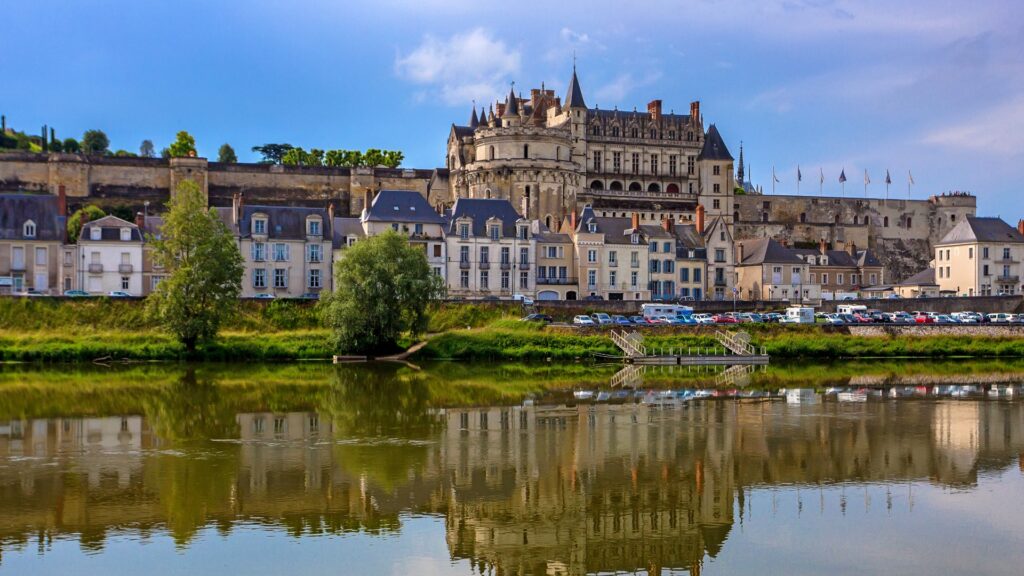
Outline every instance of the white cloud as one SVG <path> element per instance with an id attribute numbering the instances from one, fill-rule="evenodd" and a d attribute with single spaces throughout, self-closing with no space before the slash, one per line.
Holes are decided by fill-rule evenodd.
<path id="1" fill-rule="evenodd" d="M 922 143 L 958 150 L 983 151 L 996 155 L 1010 157 L 1020 155 L 1024 149 L 1024 95 L 1006 101 L 952 125 L 930 131 L 922 139 Z"/>
<path id="2" fill-rule="evenodd" d="M 661 77 L 661 72 L 650 72 L 639 78 L 635 77 L 632 73 L 624 73 L 619 75 L 610 82 L 597 88 L 594 93 L 595 97 L 594 104 L 604 107 L 610 107 L 623 101 L 625 97 L 638 88 L 648 86 L 657 82 Z M 588 105 L 590 102 L 588 97 Z M 609 104 L 601 104 L 606 102 Z"/>
<path id="3" fill-rule="evenodd" d="M 406 55 L 399 55 L 394 63 L 397 76 L 413 83 L 430 86 L 444 103 L 451 105 L 469 104 L 474 98 L 479 103 L 483 103 L 501 94 L 503 85 L 521 71 L 521 52 L 508 46 L 485 29 L 477 28 L 464 33 L 456 34 L 446 39 L 426 35 L 420 45 Z"/>

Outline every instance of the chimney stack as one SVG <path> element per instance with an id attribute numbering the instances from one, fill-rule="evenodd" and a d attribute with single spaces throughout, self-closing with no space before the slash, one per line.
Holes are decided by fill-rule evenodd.
<path id="1" fill-rule="evenodd" d="M 744 246 L 742 242 L 736 244 L 737 248 L 737 258 L 736 263 L 737 265 L 742 263 L 744 258 Z"/>
<path id="2" fill-rule="evenodd" d="M 827 251 L 827 244 L 825 239 L 821 238 L 819 242 L 819 250 L 822 255 L 826 255 Z"/>
<path id="3" fill-rule="evenodd" d="M 639 223 L 640 221 L 638 212 L 633 212 L 632 214 L 631 229 L 635 230 L 639 229 Z"/>
<path id="4" fill-rule="evenodd" d="M 140 229 L 140 233 L 144 232 L 145 226 L 145 215 L 141 212 L 137 212 L 135 218 L 135 225 Z"/>
<path id="5" fill-rule="evenodd" d="M 1017 229 L 1020 234 L 1024 235 L 1024 219 L 1022 219 L 1018 221 Z"/>
<path id="6" fill-rule="evenodd" d="M 577 215 L 575 209 L 573 209 L 570 214 L 570 233 L 574 233 L 577 227 Z"/>
<path id="7" fill-rule="evenodd" d="M 857 253 L 857 249 L 855 243 L 851 241 L 847 243 L 847 250 L 850 255 L 851 256 L 855 257 Z"/>
<path id="8" fill-rule="evenodd" d="M 700 101 L 693 101 L 690 106 L 690 110 L 691 122 L 699 124 L 700 122 Z"/>
<path id="9" fill-rule="evenodd" d="M 662 109 L 662 102 L 659 98 L 648 103 L 647 108 L 652 120 L 656 122 L 661 119 Z"/>
<path id="10" fill-rule="evenodd" d="M 705 229 L 705 210 L 702 204 L 698 204 L 696 208 L 696 230 L 698 234 L 703 234 Z"/>
<path id="11" fill-rule="evenodd" d="M 67 217 L 67 202 L 65 185 L 58 185 L 58 210 L 59 216 L 63 217 Z"/>
<path id="12" fill-rule="evenodd" d="M 673 230 L 673 222 L 669 217 L 664 217 L 662 221 L 662 226 L 665 231 L 671 233 Z"/>
<path id="13" fill-rule="evenodd" d="M 374 196 L 373 191 L 368 187 L 364 192 L 364 203 L 363 201 L 365 211 L 369 211 L 372 204 L 372 201 Z"/>

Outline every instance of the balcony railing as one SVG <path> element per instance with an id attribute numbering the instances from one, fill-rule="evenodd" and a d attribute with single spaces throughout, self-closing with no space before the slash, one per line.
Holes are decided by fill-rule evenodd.
<path id="1" fill-rule="evenodd" d="M 119 264 L 118 269 L 119 274 L 131 274 L 133 271 L 133 264 Z"/>
<path id="2" fill-rule="evenodd" d="M 714 281 L 714 285 L 717 286 L 726 286 L 727 284 L 725 279 L 723 278 L 715 278 Z"/>
<path id="3" fill-rule="evenodd" d="M 536 281 L 538 284 L 553 285 L 565 285 L 574 284 L 577 282 L 568 278 L 562 278 L 538 277 Z"/>
<path id="4" fill-rule="evenodd" d="M 613 268 L 618 267 L 618 261 L 610 261 L 608 264 L 608 266 Z"/>
<path id="5" fill-rule="evenodd" d="M 1002 283 L 1015 283 L 1019 282 L 1019 275 L 1000 275 L 996 277 L 996 281 Z"/>
<path id="6" fill-rule="evenodd" d="M 88 272 L 92 274 L 96 274 L 103 273 L 103 265 L 100 263 L 89 263 L 88 266 Z"/>
<path id="7" fill-rule="evenodd" d="M 468 269 L 472 266 L 471 265 L 470 261 L 466 260 L 460 260 L 459 265 L 460 269 Z"/>
<path id="8" fill-rule="evenodd" d="M 504 260 L 500 262 L 500 269 L 503 270 L 509 270 L 511 267 L 511 262 L 507 260 Z"/>
<path id="9" fill-rule="evenodd" d="M 490 268 L 490 262 L 488 261 L 480 261 L 478 264 L 478 268 L 482 270 L 489 270 Z"/>
<path id="10" fill-rule="evenodd" d="M 24 260 L 14 261 L 11 265 L 11 271 L 26 271 L 26 266 Z"/>

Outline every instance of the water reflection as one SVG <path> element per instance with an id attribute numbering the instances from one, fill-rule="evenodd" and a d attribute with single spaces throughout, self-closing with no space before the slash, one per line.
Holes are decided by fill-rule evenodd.
<path id="1" fill-rule="evenodd" d="M 843 511 L 860 492 L 892 511 L 892 487 L 902 494 L 912 483 L 969 491 L 982 477 L 1020 466 L 1024 443 L 1024 404 L 1016 400 L 894 399 L 874 396 L 865 402 L 846 403 L 810 393 L 794 399 L 704 399 L 671 408 L 636 403 L 575 405 L 535 403 L 492 406 L 438 407 L 430 375 L 403 368 L 377 369 L 316 369 L 314 382 L 232 386 L 187 370 L 166 383 L 125 394 L 124 413 L 78 417 L 55 414 L 21 418 L 11 408 L 24 405 L 0 393 L 0 481 L 0 551 L 26 551 L 32 541 L 43 559 L 55 539 L 76 538 L 83 550 L 100 553 L 111 536 L 127 534 L 143 540 L 165 532 L 185 551 L 206 526 L 229 536 L 242 525 L 284 530 L 293 535 L 365 533 L 387 535 L 401 531 L 412 513 L 442 517 L 449 558 L 503 574 L 564 574 L 673 569 L 699 573 L 706 559 L 726 554 L 728 540 L 750 510 L 753 496 L 778 487 L 798 487 L 801 510 L 822 485 L 841 494 L 820 494 L 820 506 Z M 96 395 L 92 401 L 110 411 L 109 395 Z M 79 398 L 81 412 L 95 414 L 96 407 Z M 882 485 L 888 494 L 870 496 Z M 896 513 L 912 514 L 909 504 Z"/>

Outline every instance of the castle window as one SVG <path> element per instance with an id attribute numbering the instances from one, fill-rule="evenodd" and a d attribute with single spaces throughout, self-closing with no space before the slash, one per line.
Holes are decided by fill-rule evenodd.
<path id="1" fill-rule="evenodd" d="M 908 216 L 906 220 L 906 226 L 908 229 L 912 227 L 912 218 Z"/>
<path id="2" fill-rule="evenodd" d="M 670 176 L 676 176 L 677 161 L 677 157 L 674 155 L 669 155 L 669 172 Z"/>
<path id="3" fill-rule="evenodd" d="M 637 128 L 633 127 L 631 130 L 631 137 L 634 138 L 638 138 L 639 136 L 639 132 Z"/>
<path id="4" fill-rule="evenodd" d="M 657 139 L 657 134 L 656 130 L 651 130 L 650 133 L 650 138 L 653 139 Z"/>
<path id="5" fill-rule="evenodd" d="M 669 139 L 674 140 L 676 139 L 676 133 L 674 130 L 670 130 L 669 133 Z"/>
<path id="6" fill-rule="evenodd" d="M 717 194 L 718 193 L 720 193 L 720 184 L 718 183 L 714 183 L 713 186 L 713 192 Z"/>
<path id="7" fill-rule="evenodd" d="M 599 151 L 595 151 L 593 154 L 593 167 L 594 171 L 599 172 L 602 170 L 602 153 Z"/>
<path id="8" fill-rule="evenodd" d="M 612 129 L 612 136 L 615 137 L 619 137 L 620 133 L 619 127 L 615 125 Z"/>
<path id="9" fill-rule="evenodd" d="M 734 211 L 733 216 L 733 220 L 734 222 L 738 222 L 739 220 L 739 213 L 738 211 Z"/>
<path id="10" fill-rule="evenodd" d="M 687 136 L 687 141 L 693 141 L 693 137 L 694 135 L 692 131 L 688 131 Z"/>
<path id="11" fill-rule="evenodd" d="M 31 220 L 29 220 L 24 223 L 23 228 L 23 236 L 26 238 L 36 238 L 36 224 Z"/>
<path id="12" fill-rule="evenodd" d="M 523 149 L 523 158 L 529 158 L 529 146 L 524 144 Z"/>
<path id="13" fill-rule="evenodd" d="M 765 223 L 769 221 L 769 213 L 767 212 L 762 212 L 762 222 L 766 222 Z"/>
<path id="14" fill-rule="evenodd" d="M 840 215 L 836 214 L 834 218 L 834 222 L 837 224 L 841 223 L 840 222 Z"/>
<path id="15" fill-rule="evenodd" d="M 603 185 L 602 181 L 598 180 L 595 180 L 591 182 L 590 188 L 596 190 L 601 190 L 603 189 Z"/>
<path id="16" fill-rule="evenodd" d="M 489 149 L 489 155 L 488 159 L 490 160 L 494 160 L 495 158 L 495 153 L 494 146 L 490 146 Z"/>
<path id="17" fill-rule="evenodd" d="M 561 152 L 561 148 L 562 147 L 558 146 L 556 148 L 556 154 L 555 158 L 556 160 L 560 160 Z"/>
<path id="18" fill-rule="evenodd" d="M 120 228 L 120 239 L 123 241 L 131 241 L 131 230 L 128 228 Z"/>
<path id="19" fill-rule="evenodd" d="M 883 220 L 883 227 L 889 227 L 889 219 L 886 215 Z"/>
<path id="20" fill-rule="evenodd" d="M 622 182 L 618 181 L 612 181 L 609 186 L 609 189 L 615 191 L 619 191 L 623 190 L 623 186 Z"/>
<path id="21" fill-rule="evenodd" d="M 307 221 L 307 236 L 318 236 L 322 235 L 321 226 L 322 222 L 319 220 L 312 219 Z"/>
<path id="22" fill-rule="evenodd" d="M 621 172 L 621 152 L 613 152 L 613 172 L 617 173 Z"/>
<path id="23" fill-rule="evenodd" d="M 802 223 L 806 223 L 806 213 L 801 213 L 800 216 L 800 222 Z"/>
<path id="24" fill-rule="evenodd" d="M 650 157 L 650 164 L 651 174 L 656 175 L 658 174 L 658 155 L 652 154 Z"/>
<path id="25" fill-rule="evenodd" d="M 720 200 L 718 199 L 713 199 L 712 204 L 714 210 L 719 210 L 720 208 Z"/>
<path id="26" fill-rule="evenodd" d="M 720 175 L 720 166 L 716 165 L 714 166 L 713 167 L 713 175 L 717 176 Z"/>
<path id="27" fill-rule="evenodd" d="M 639 153 L 632 153 L 631 158 L 631 166 L 633 174 L 639 174 L 640 166 L 640 157 Z"/>
<path id="28" fill-rule="evenodd" d="M 693 175 L 695 172 L 695 163 L 694 156 L 687 156 L 687 171 L 689 175 Z"/>
<path id="29" fill-rule="evenodd" d="M 956 220 L 956 216 L 955 214 L 951 214 L 950 217 L 950 222 L 955 222 Z"/>

